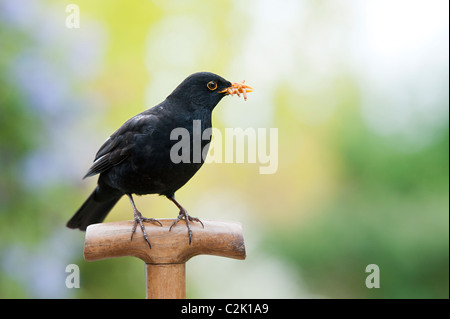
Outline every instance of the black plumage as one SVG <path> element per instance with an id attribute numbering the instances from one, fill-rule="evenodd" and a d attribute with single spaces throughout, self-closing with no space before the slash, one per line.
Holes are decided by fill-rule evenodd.
<path id="1" fill-rule="evenodd" d="M 203 156 L 195 156 L 201 160 L 194 161 L 194 149 L 192 145 L 194 120 L 200 121 L 201 127 L 201 132 L 211 127 L 211 115 L 214 108 L 226 94 L 251 92 L 251 87 L 238 83 L 232 83 L 215 74 L 207 72 L 199 72 L 189 76 L 161 103 L 133 117 L 126 122 L 106 140 L 97 153 L 93 164 L 84 178 L 99 174 L 97 187 L 75 214 L 67 223 L 67 227 L 85 230 L 89 224 L 102 222 L 109 212 L 123 195 L 128 195 L 134 211 L 134 224 L 132 237 L 139 223 L 149 246 L 151 246 L 143 225 L 144 221 L 159 223 L 156 219 L 144 218 L 135 206 L 132 195 L 157 194 L 164 195 L 173 202 L 180 210 L 178 217 L 171 226 L 174 226 L 181 218 L 186 220 L 190 243 L 191 237 L 190 221 L 202 222 L 188 215 L 186 210 L 176 201 L 174 195 L 177 190 L 190 180 L 202 165 L 204 161 Z M 177 163 L 171 159 L 170 152 L 172 148 L 178 140 L 169 138 L 171 133 L 175 128 L 185 128 L 190 134 L 190 161 Z M 201 151 L 209 146 L 210 139 L 201 139 Z"/>

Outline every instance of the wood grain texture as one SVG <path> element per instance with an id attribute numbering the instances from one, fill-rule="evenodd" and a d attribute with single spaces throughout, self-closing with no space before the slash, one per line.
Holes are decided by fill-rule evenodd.
<path id="1" fill-rule="evenodd" d="M 240 223 L 229 221 L 216 221 L 202 220 L 204 227 L 195 222 L 191 222 L 192 236 L 192 242 L 189 246 L 187 230 L 184 220 L 179 222 L 169 233 L 169 228 L 174 219 L 159 219 L 163 227 L 150 223 L 144 223 L 152 248 L 149 248 L 139 227 L 130 241 L 133 221 L 94 224 L 89 226 L 86 231 L 84 254 L 86 261 L 91 261 L 124 256 L 133 256 L 141 259 L 148 264 L 177 264 L 184 263 L 192 257 L 201 254 L 221 256 L 238 259 L 245 259 L 245 248 L 242 228 Z"/>
<path id="2" fill-rule="evenodd" d="M 186 298 L 185 279 L 185 263 L 180 264 L 146 264 L 146 286 L 147 288 L 146 299 L 182 299 Z"/>

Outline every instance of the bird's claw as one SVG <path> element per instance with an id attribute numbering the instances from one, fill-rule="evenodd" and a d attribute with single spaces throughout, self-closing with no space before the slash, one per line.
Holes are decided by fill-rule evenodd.
<path id="1" fill-rule="evenodd" d="M 192 231 L 190 226 L 190 222 L 199 222 L 202 226 L 204 229 L 204 225 L 201 220 L 195 217 L 191 217 L 187 212 L 186 210 L 182 209 L 177 217 L 172 224 L 169 229 L 170 232 L 172 228 L 172 227 L 176 225 L 181 219 L 184 219 L 186 221 L 186 225 L 188 230 L 189 242 L 189 246 L 191 243 L 192 235 Z"/>
<path id="2" fill-rule="evenodd" d="M 129 240 L 133 240 L 133 237 L 137 228 L 138 223 L 143 233 L 144 238 L 146 241 L 150 249 L 151 249 L 151 245 L 145 229 L 145 225 L 144 227 L 143 222 L 147 222 L 158 223 L 162 228 L 162 226 L 161 222 L 156 219 L 152 218 L 147 218 L 143 217 L 141 213 L 137 210 L 134 217 L 134 222 L 131 235 L 131 239 Z"/>

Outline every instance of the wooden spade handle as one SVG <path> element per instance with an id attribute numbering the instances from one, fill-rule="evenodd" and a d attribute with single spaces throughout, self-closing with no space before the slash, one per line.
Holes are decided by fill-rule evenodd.
<path id="1" fill-rule="evenodd" d="M 116 257 L 133 256 L 142 259 L 146 264 L 147 298 L 185 298 L 185 264 L 191 257 L 204 254 L 221 256 L 238 259 L 245 259 L 245 248 L 242 229 L 240 223 L 228 221 L 214 221 L 202 220 L 204 228 L 197 222 L 191 222 L 192 236 L 192 243 L 189 244 L 187 229 L 184 221 L 180 221 L 169 233 L 169 228 L 174 219 L 159 219 L 163 226 L 151 223 L 145 223 L 146 231 L 150 241 L 152 248 L 149 248 L 139 227 L 130 241 L 133 221 L 94 224 L 89 226 L 86 231 L 84 254 L 86 262 Z"/>
<path id="2" fill-rule="evenodd" d="M 146 264 L 146 286 L 147 290 L 146 297 L 148 299 L 182 299 L 186 298 L 185 275 L 185 262 L 180 264 Z"/>

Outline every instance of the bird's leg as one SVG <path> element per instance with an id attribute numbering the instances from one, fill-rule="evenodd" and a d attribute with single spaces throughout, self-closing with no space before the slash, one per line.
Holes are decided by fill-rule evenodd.
<path id="1" fill-rule="evenodd" d="M 202 226 L 204 229 L 204 226 L 200 219 L 193 217 L 191 217 L 183 207 L 175 200 L 174 196 L 175 195 L 167 196 L 167 198 L 173 202 L 180 210 L 179 214 L 177 218 L 172 224 L 169 229 L 170 232 L 172 228 L 172 227 L 176 225 L 181 219 L 185 219 L 188 232 L 189 240 L 189 244 L 191 244 L 192 231 L 191 230 L 190 226 L 190 222 L 193 221 L 199 222 Z"/>
<path id="2" fill-rule="evenodd" d="M 143 233 L 145 239 L 150 248 L 151 248 L 151 244 L 150 243 L 144 226 L 142 222 L 146 222 L 146 221 L 158 223 L 159 223 L 161 227 L 162 225 L 158 220 L 151 218 L 145 218 L 137 209 L 131 194 L 127 194 L 127 195 L 130 200 L 131 204 L 133 208 L 134 216 L 134 224 L 132 229 L 131 240 L 132 240 L 137 227 L 138 222 Z"/>

